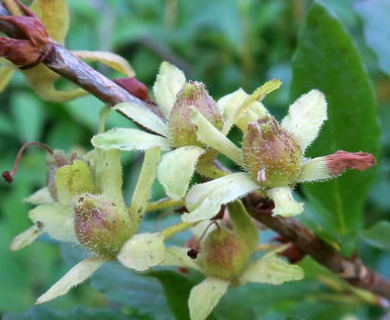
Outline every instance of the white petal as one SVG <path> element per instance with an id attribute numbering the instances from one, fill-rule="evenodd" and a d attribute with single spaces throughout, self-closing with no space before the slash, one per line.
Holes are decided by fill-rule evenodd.
<path id="1" fill-rule="evenodd" d="M 243 112 L 236 118 L 235 123 L 238 128 L 244 133 L 247 131 L 248 125 L 250 123 L 252 123 L 259 120 L 260 119 L 265 119 L 265 118 L 270 116 L 269 112 L 267 110 L 262 103 L 256 101 L 244 112 Z"/>
<path id="2" fill-rule="evenodd" d="M 234 123 L 244 132 L 246 132 L 247 124 L 269 115 L 268 111 L 261 103 L 257 101 L 257 98 L 262 98 L 268 93 L 276 89 L 280 86 L 281 82 L 277 80 L 273 80 L 268 82 L 263 86 L 256 90 L 251 96 L 249 95 L 241 89 L 238 90 L 222 98 L 218 101 L 218 105 L 225 111 L 225 120 L 222 132 L 225 136 L 230 130 Z"/>
<path id="3" fill-rule="evenodd" d="M 158 179 L 163 186 L 168 196 L 174 199 L 179 199 L 185 196 L 189 186 L 190 181 L 194 173 L 196 164 L 200 156 L 205 150 L 196 146 L 185 146 L 168 153 L 163 156 L 158 169 Z"/>
<path id="4" fill-rule="evenodd" d="M 176 99 L 177 94 L 183 87 L 186 81 L 184 73 L 179 69 L 172 65 L 167 62 L 162 62 L 162 63 L 153 88 L 154 95 L 160 109 L 167 119 L 173 106 Z"/>
<path id="5" fill-rule="evenodd" d="M 55 202 L 50 193 L 48 188 L 47 187 L 43 187 L 45 188 L 40 189 L 31 195 L 27 198 L 22 201 L 25 201 L 26 202 L 34 205 L 47 204 Z"/>
<path id="6" fill-rule="evenodd" d="M 42 228 L 41 228 L 39 223 L 37 223 L 32 226 L 26 230 L 15 237 L 10 245 L 10 250 L 15 251 L 19 250 L 29 245 L 40 236 L 43 232 Z"/>
<path id="7" fill-rule="evenodd" d="M 58 281 L 44 294 L 37 299 L 36 304 L 44 303 L 54 299 L 59 296 L 66 294 L 72 287 L 76 286 L 81 283 L 88 278 L 99 268 L 108 260 L 96 257 L 90 257 L 80 262 L 69 271 Z"/>
<path id="8" fill-rule="evenodd" d="M 218 100 L 217 104 L 219 108 L 223 110 L 225 120 L 222 132 L 226 136 L 235 122 L 237 113 L 239 108 L 242 104 L 249 96 L 245 91 L 240 88 L 236 91 L 232 93 L 225 96 Z"/>
<path id="9" fill-rule="evenodd" d="M 190 316 L 191 320 L 205 320 L 215 307 L 219 301 L 221 297 L 225 294 L 229 286 L 229 282 L 225 280 L 214 278 L 209 277 L 204 280 L 199 284 L 192 289 L 190 293 L 189 302 Z"/>
<path id="10" fill-rule="evenodd" d="M 91 142 L 93 146 L 106 150 L 111 149 L 118 149 L 123 151 L 142 150 L 146 150 L 152 147 L 159 147 L 163 150 L 169 150 L 172 146 L 169 140 L 160 136 L 147 133 L 143 131 L 137 129 L 127 128 L 114 128 L 104 133 L 96 135 L 92 138 Z"/>
<path id="11" fill-rule="evenodd" d="M 44 232 L 48 233 L 52 238 L 61 241 L 79 244 L 74 230 L 74 214 L 73 210 L 71 206 L 65 206 L 58 203 L 53 204 L 47 204 L 41 205 L 29 211 L 29 218 L 35 223 L 41 223 Z"/>
<path id="12" fill-rule="evenodd" d="M 181 267 L 185 268 L 189 268 L 200 271 L 201 270 L 197 263 L 196 262 L 197 260 L 192 259 L 188 257 L 187 252 L 190 249 L 188 248 L 174 246 L 173 246 L 166 248 L 166 253 L 164 261 L 160 264 L 163 266 Z"/>
<path id="13" fill-rule="evenodd" d="M 139 177 L 133 195 L 130 208 L 130 213 L 132 218 L 139 223 L 141 220 L 146 209 L 148 201 L 151 195 L 152 186 L 156 178 L 157 174 L 157 170 L 160 159 L 161 153 L 159 148 L 151 148 L 145 152 L 144 159 Z"/>
<path id="14" fill-rule="evenodd" d="M 122 194 L 123 179 L 123 175 L 119 150 L 105 150 L 97 148 L 92 151 L 93 155 L 89 160 L 94 162 L 91 165 L 94 171 L 95 182 L 99 189 L 100 193 L 108 197 L 110 200 L 118 205 L 122 204 L 124 207 L 123 192 Z"/>
<path id="15" fill-rule="evenodd" d="M 290 217 L 299 214 L 303 212 L 303 203 L 296 202 L 293 198 L 291 188 L 287 187 L 277 187 L 279 188 L 274 188 L 267 190 L 267 195 L 273 200 L 275 204 L 275 208 L 273 210 L 273 215 L 279 215 L 283 217 Z"/>
<path id="16" fill-rule="evenodd" d="M 288 115 L 282 120 L 281 124 L 282 128 L 287 130 L 293 134 L 297 138 L 301 145 L 303 151 L 315 140 L 324 121 L 327 120 L 327 105 L 324 94 L 317 90 L 313 90 L 303 95 L 294 102 L 289 108 Z"/>
<path id="17" fill-rule="evenodd" d="M 277 284 L 281 284 L 287 281 L 301 280 L 304 276 L 303 271 L 299 266 L 290 264 L 277 257 L 273 254 L 267 255 L 254 262 L 247 267 L 240 279 L 241 283 L 253 282 L 258 283 Z"/>
<path id="18" fill-rule="evenodd" d="M 305 161 L 301 167 L 301 171 L 298 180 L 300 182 L 302 182 L 324 180 L 334 177 L 330 172 L 329 169 L 326 164 L 325 157 L 317 157 L 319 158 L 310 159 Z"/>
<path id="19" fill-rule="evenodd" d="M 241 154 L 241 150 L 223 134 L 208 121 L 198 110 L 194 108 L 193 113 L 191 117 L 191 121 L 197 126 L 197 134 L 198 140 L 216 150 L 224 154 L 231 159 L 236 163 L 243 167 L 244 165 Z"/>
<path id="20" fill-rule="evenodd" d="M 144 233 L 140 234 L 137 234 L 130 238 L 123 246 L 117 258 L 123 265 L 129 268 L 139 271 L 143 271 L 148 269 L 149 267 L 154 266 L 161 264 L 164 260 L 165 256 L 164 237 L 161 233 L 156 233 L 152 234 L 148 233 Z"/>
<path id="21" fill-rule="evenodd" d="M 191 213 L 184 213 L 182 216 L 183 221 L 188 222 L 194 222 L 212 218 L 218 213 L 222 204 L 226 204 L 235 200 L 260 187 L 252 180 L 248 174 L 242 172 L 240 173 L 236 173 L 225 176 L 206 183 L 195 185 L 189 192 L 186 199 L 186 205 L 190 212 Z"/>
<path id="22" fill-rule="evenodd" d="M 145 106 L 142 106 L 135 103 L 128 102 L 124 102 L 116 105 L 111 109 L 116 110 L 123 114 L 127 117 L 133 120 L 144 127 L 147 128 L 156 133 L 168 137 L 169 133 L 166 123 L 150 109 Z"/>

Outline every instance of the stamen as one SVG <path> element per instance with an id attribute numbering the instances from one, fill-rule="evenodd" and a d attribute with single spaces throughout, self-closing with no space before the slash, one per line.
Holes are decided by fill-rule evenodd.
<path id="1" fill-rule="evenodd" d="M 18 169 L 22 154 L 27 147 L 31 145 L 35 145 L 40 147 L 46 150 L 49 154 L 53 155 L 53 150 L 49 147 L 46 145 L 39 142 L 28 142 L 23 145 L 20 149 L 17 155 L 14 166 L 12 170 L 13 171 L 7 171 L 7 170 L 2 173 L 2 178 L 9 183 L 13 183 L 13 177 L 16 173 Z"/>
<path id="2" fill-rule="evenodd" d="M 257 177 L 257 181 L 260 182 L 265 182 L 266 180 L 266 167 L 264 163 L 263 166 L 261 170 L 259 172 L 258 170 Z"/>

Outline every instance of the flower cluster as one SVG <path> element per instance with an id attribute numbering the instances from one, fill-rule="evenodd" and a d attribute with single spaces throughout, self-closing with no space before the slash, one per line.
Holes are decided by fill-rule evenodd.
<path id="1" fill-rule="evenodd" d="M 160 156 L 159 149 L 150 149 L 145 156 L 145 164 L 143 172 L 139 177 L 137 191 L 130 207 L 126 208 L 122 194 L 122 174 L 119 151 L 112 151 L 94 150 L 80 157 L 74 154 L 69 156 L 60 151 L 54 151 L 50 151 L 47 161 L 48 167 L 48 185 L 28 198 L 27 202 L 37 206 L 29 212 L 29 218 L 34 222 L 33 226 L 17 236 L 11 244 L 11 250 L 19 250 L 30 244 L 42 234 L 46 233 L 56 240 L 82 246 L 90 252 L 91 256 L 85 259 L 76 265 L 44 294 L 38 298 L 37 303 L 46 302 L 66 293 L 74 286 L 82 282 L 107 261 L 116 259 L 129 268 L 140 271 L 147 269 L 162 262 L 164 258 L 163 234 L 159 233 L 137 233 L 140 220 L 144 212 L 156 171 L 155 168 Z M 138 254 L 141 249 L 143 254 Z"/>
<path id="2" fill-rule="evenodd" d="M 56 240 L 72 243 L 86 248 L 92 255 L 75 266 L 36 302 L 43 303 L 63 294 L 86 279 L 106 261 L 117 260 L 128 268 L 141 271 L 157 265 L 192 268 L 204 274 L 206 279 L 192 289 L 189 299 L 190 319 L 206 319 L 230 285 L 242 285 L 249 282 L 275 284 L 302 279 L 303 271 L 299 266 L 290 264 L 276 256 L 286 248 L 282 247 L 259 256 L 259 237 L 257 228 L 240 200 L 251 192 L 274 202 L 273 215 L 288 217 L 303 213 L 303 204 L 295 201 L 292 194 L 294 188 L 299 182 L 328 180 L 341 174 L 347 169 L 365 170 L 375 164 L 375 158 L 370 154 L 361 152 L 351 153 L 343 151 L 313 159 L 305 157 L 305 151 L 316 138 L 327 115 L 327 104 L 324 95 L 316 89 L 303 95 L 290 106 L 288 115 L 279 123 L 260 102 L 267 94 L 279 88 L 280 80 L 271 80 L 250 94 L 240 89 L 216 101 L 210 96 L 203 83 L 187 80 L 183 72 L 167 62 L 163 62 L 153 88 L 154 98 L 161 114 L 156 113 L 145 104 L 121 103 L 112 108 L 143 128 L 116 128 L 99 133 L 92 138 L 93 151 L 83 155 L 70 155 L 49 149 L 47 186 L 26 199 L 35 206 L 28 214 L 34 225 L 14 239 L 10 249 L 17 250 L 31 243 L 41 234 L 46 233 Z M 168 197 L 165 203 L 183 206 L 188 209 L 182 216 L 182 222 L 157 233 L 139 233 L 139 225 L 148 207 L 152 186 L 156 178 L 162 184 Z M 145 151 L 144 161 L 130 206 L 126 206 L 122 193 L 122 174 L 119 151 Z M 171 235 L 192 228 L 197 249 L 188 255 L 188 248 L 164 245 L 164 241 Z M 225 155 L 240 168 L 233 172 L 221 165 L 217 158 L 219 154 Z M 241 130 L 243 139 L 239 148 L 227 135 L 234 126 Z M 27 16 L 9 20 L 18 28 L 20 20 L 37 19 L 30 10 L 21 5 Z M 195 171 L 207 182 L 191 185 Z M 225 211 L 225 221 L 218 221 L 217 214 Z M 12 181 L 12 173 L 4 173 L 5 180 Z M 149 102 L 150 98 L 144 87 L 141 92 Z M 158 201 L 154 208 L 162 208 L 164 203 Z M 28 41 L 33 43 L 30 33 L 25 32 Z M 84 58 L 93 57 L 86 53 L 80 53 Z M 108 56 L 100 55 L 103 60 Z"/>

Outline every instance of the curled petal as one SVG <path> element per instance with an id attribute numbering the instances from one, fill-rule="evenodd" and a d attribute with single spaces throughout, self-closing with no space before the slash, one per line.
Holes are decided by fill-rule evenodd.
<path id="1" fill-rule="evenodd" d="M 309 181 L 324 180 L 341 175 L 347 169 L 352 169 L 361 171 L 369 168 L 376 164 L 376 159 L 371 153 L 359 152 L 352 153 L 340 150 L 335 153 L 330 155 L 329 155 L 308 160 L 302 165 L 299 181 Z"/>
<path id="2" fill-rule="evenodd" d="M 134 71 L 128 62 L 122 57 L 113 53 L 104 51 L 86 51 L 80 50 L 71 52 L 76 55 L 76 56 L 88 62 L 92 62 L 97 61 L 102 63 L 123 74 L 129 77 L 134 77 L 135 74 Z"/>
<path id="3" fill-rule="evenodd" d="M 316 138 L 324 121 L 327 120 L 327 105 L 324 94 L 317 90 L 313 90 L 303 95 L 292 104 L 289 109 L 288 115 L 282 120 L 281 125 L 283 129 L 287 130 L 297 138 L 301 145 L 303 152 Z"/>
<path id="4" fill-rule="evenodd" d="M 80 262 L 75 266 L 49 289 L 48 291 L 37 299 L 36 304 L 44 303 L 52 300 L 59 296 L 66 294 L 72 287 L 76 286 L 81 283 L 88 278 L 108 260 L 102 258 L 96 257 L 90 257 Z"/>
<path id="5" fill-rule="evenodd" d="M 273 200 L 275 204 L 275 208 L 273 210 L 273 215 L 279 215 L 283 217 L 290 217 L 299 214 L 303 211 L 303 203 L 296 202 L 293 197 L 291 188 L 287 187 L 279 187 L 277 188 L 272 188 L 267 191 L 267 195 Z"/>

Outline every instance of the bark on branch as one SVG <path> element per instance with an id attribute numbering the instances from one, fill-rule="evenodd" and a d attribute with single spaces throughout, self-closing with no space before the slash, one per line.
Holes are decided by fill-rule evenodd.
<path id="1" fill-rule="evenodd" d="M 292 218 L 285 218 L 273 217 L 271 213 L 272 207 L 262 199 L 249 195 L 244 200 L 245 205 L 251 216 L 297 246 L 300 250 L 309 255 L 320 264 L 326 267 L 342 279 L 355 286 L 369 291 L 390 302 L 390 282 L 377 273 L 366 266 L 357 258 L 351 259 L 344 258 L 341 253 L 320 239 L 316 235 Z M 76 57 L 69 51 L 54 41 L 50 39 L 50 53 L 41 61 L 50 69 L 84 89 L 109 106 L 128 101 L 149 107 L 160 116 L 159 110 L 134 96 L 112 81 L 104 76 Z M 21 33 L 6 21 L 0 21 L 0 30 L 11 37 L 19 38 Z M 6 16 L 10 15 L 3 3 L 0 2 L 0 16 Z"/>

